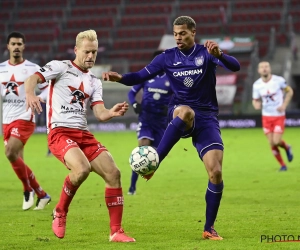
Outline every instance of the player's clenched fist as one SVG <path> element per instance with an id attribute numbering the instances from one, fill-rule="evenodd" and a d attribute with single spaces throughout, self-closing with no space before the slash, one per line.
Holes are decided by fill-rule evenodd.
<path id="1" fill-rule="evenodd" d="M 102 79 L 105 81 L 111 81 L 115 82 L 116 81 L 120 81 L 122 79 L 122 75 L 116 72 L 108 71 L 110 72 L 103 72 L 102 75 Z"/>
<path id="2" fill-rule="evenodd" d="M 219 46 L 216 42 L 211 40 L 207 40 L 204 44 L 204 47 L 206 47 L 209 53 L 215 57 L 218 58 L 220 57 L 222 53 L 220 49 L 219 50 Z"/>

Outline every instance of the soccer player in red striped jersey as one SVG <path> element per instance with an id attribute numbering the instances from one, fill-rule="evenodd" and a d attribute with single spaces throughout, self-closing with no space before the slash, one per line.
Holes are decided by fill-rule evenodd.
<path id="1" fill-rule="evenodd" d="M 88 177 L 91 172 L 94 172 L 104 179 L 105 183 L 105 199 L 110 218 L 110 233 L 109 240 L 115 242 L 132 242 L 136 239 L 127 236 L 121 226 L 123 210 L 123 195 L 120 177 L 120 172 L 108 150 L 99 142 L 95 138 L 88 130 L 86 115 L 87 108 L 91 107 L 96 118 L 100 121 L 107 121 L 114 117 L 123 116 L 129 108 L 126 102 L 116 104 L 110 109 L 106 109 L 102 97 L 102 83 L 90 70 L 95 64 L 98 48 L 97 33 L 93 30 L 88 30 L 79 33 L 76 38 L 76 44 L 74 50 L 76 57 L 74 61 L 67 60 L 63 61 L 52 61 L 47 64 L 28 79 L 25 84 L 26 92 L 26 103 L 28 107 L 40 113 L 42 110 L 39 97 L 35 96 L 33 90 L 37 84 L 46 80 L 51 80 L 49 95 L 47 102 L 48 122 L 47 126 L 48 132 L 48 144 L 52 154 L 62 162 L 70 171 L 64 182 L 63 187 L 59 201 L 53 212 L 53 218 L 52 229 L 55 235 L 59 238 L 63 238 L 65 235 L 67 212 L 68 214 L 70 204 L 79 187 Z"/>

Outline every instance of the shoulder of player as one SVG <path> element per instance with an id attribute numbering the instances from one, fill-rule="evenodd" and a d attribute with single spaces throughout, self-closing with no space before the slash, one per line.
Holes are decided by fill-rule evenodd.
<path id="1" fill-rule="evenodd" d="M 262 79 L 260 78 L 256 80 L 253 84 L 254 87 L 260 85 L 262 83 Z"/>
<path id="2" fill-rule="evenodd" d="M 286 82 L 286 80 L 281 76 L 276 75 L 272 74 L 272 76 L 273 80 L 277 81 L 281 81 Z"/>
<path id="3" fill-rule="evenodd" d="M 0 62 L 0 66 L 2 67 L 8 65 L 8 60 L 2 62 Z"/>

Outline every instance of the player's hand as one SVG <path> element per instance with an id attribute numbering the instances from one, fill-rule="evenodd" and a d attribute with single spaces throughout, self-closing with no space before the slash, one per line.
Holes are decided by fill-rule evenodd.
<path id="1" fill-rule="evenodd" d="M 285 112 L 286 108 L 284 105 L 282 105 L 278 107 L 277 110 L 277 111 L 281 112 Z"/>
<path id="2" fill-rule="evenodd" d="M 132 106 L 134 110 L 134 111 L 136 114 L 140 114 L 142 110 L 141 104 L 136 102 L 136 104 L 135 102 Z"/>
<path id="3" fill-rule="evenodd" d="M 214 41 L 210 40 L 208 40 L 204 43 L 204 47 L 206 47 L 209 54 L 210 54 L 217 58 L 221 57 L 222 52 L 221 51 L 218 44 Z"/>
<path id="4" fill-rule="evenodd" d="M 122 102 L 124 103 L 118 103 L 115 105 L 109 110 L 111 117 L 115 117 L 124 116 L 124 115 L 127 111 L 129 107 L 128 103 L 126 102 Z"/>
<path id="5" fill-rule="evenodd" d="M 103 72 L 102 75 L 102 79 L 105 81 L 110 81 L 114 82 L 119 81 L 122 79 L 122 75 L 116 72 L 108 71 L 110 72 Z"/>
<path id="6" fill-rule="evenodd" d="M 41 102 L 44 103 L 46 102 L 40 97 L 33 95 L 26 94 L 26 110 L 27 112 L 30 107 L 32 112 L 32 113 L 36 112 L 40 115 L 43 110 L 41 104 Z"/>

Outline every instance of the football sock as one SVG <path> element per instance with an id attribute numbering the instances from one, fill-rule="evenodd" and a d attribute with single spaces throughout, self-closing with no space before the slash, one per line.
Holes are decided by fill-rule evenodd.
<path id="1" fill-rule="evenodd" d="M 281 140 L 281 142 L 277 145 L 280 147 L 285 149 L 286 150 L 290 149 L 289 148 L 288 144 L 285 144 L 287 143 L 283 140 Z"/>
<path id="2" fill-rule="evenodd" d="M 110 222 L 111 235 L 117 231 L 121 228 L 121 224 L 123 212 L 123 199 L 124 201 L 123 195 L 122 188 L 106 188 L 105 191 L 105 199 L 107 207 L 109 212 Z"/>
<path id="3" fill-rule="evenodd" d="M 132 171 L 131 180 L 131 182 L 130 189 L 135 190 L 136 190 L 136 185 L 138 178 L 138 174 L 136 172 Z"/>
<path id="4" fill-rule="evenodd" d="M 183 134 L 185 130 L 186 124 L 184 121 L 177 116 L 171 121 L 166 130 L 157 148 L 157 152 L 159 156 L 159 162 L 161 163 L 166 156 L 172 148 L 179 140 Z"/>
<path id="5" fill-rule="evenodd" d="M 13 169 L 18 177 L 21 181 L 22 182 L 24 191 L 28 191 L 31 192 L 32 190 L 28 177 L 27 172 L 26 166 L 22 158 L 20 156 L 16 161 L 12 162 L 11 163 Z"/>
<path id="6" fill-rule="evenodd" d="M 45 192 L 39 184 L 36 179 L 34 174 L 30 168 L 26 165 L 25 166 L 27 171 L 27 175 L 30 183 L 30 185 L 34 190 L 38 197 L 38 198 L 42 198 L 46 196 L 47 194 Z"/>
<path id="7" fill-rule="evenodd" d="M 272 152 L 274 156 L 281 166 L 285 166 L 285 164 L 283 160 L 279 150 L 277 146 L 273 146 L 272 148 Z"/>
<path id="8" fill-rule="evenodd" d="M 218 184 L 214 184 L 209 181 L 208 186 L 206 193 L 205 200 L 206 198 L 206 222 L 204 227 L 204 231 L 208 231 L 211 232 L 211 227 L 213 226 L 216 219 L 222 195 L 224 185 L 223 184 L 223 180 L 222 182 Z"/>
<path id="9" fill-rule="evenodd" d="M 76 192 L 79 187 L 72 184 L 68 175 L 65 179 L 59 202 L 56 207 L 56 211 L 59 212 L 63 212 L 67 213 L 68 211 L 69 206 Z"/>

